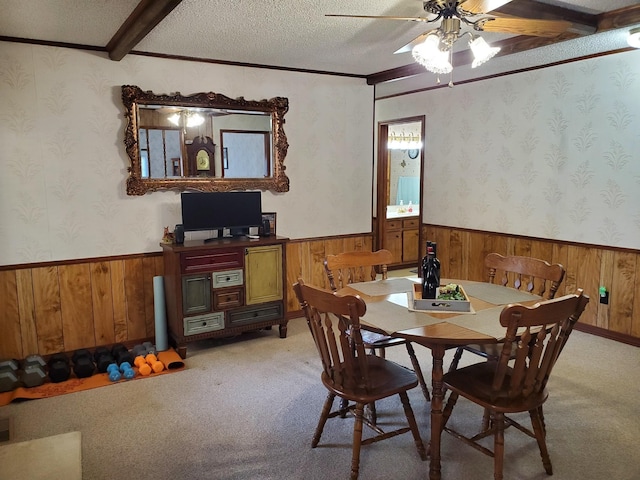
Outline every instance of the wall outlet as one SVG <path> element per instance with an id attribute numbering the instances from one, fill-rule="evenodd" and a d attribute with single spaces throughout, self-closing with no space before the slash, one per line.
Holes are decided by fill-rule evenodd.
<path id="1" fill-rule="evenodd" d="M 599 295 L 600 303 L 603 304 L 608 304 L 609 302 L 609 293 L 606 288 L 607 287 L 601 286 L 599 289 Z"/>

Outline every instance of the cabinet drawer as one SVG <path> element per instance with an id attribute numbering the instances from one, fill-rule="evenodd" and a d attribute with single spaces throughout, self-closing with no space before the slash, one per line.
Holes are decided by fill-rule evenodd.
<path id="1" fill-rule="evenodd" d="M 214 312 L 209 314 L 186 318 L 184 320 L 184 334 L 185 336 L 197 334 L 224 329 L 224 312 Z"/>
<path id="2" fill-rule="evenodd" d="M 214 310 L 221 310 L 243 306 L 244 296 L 243 288 L 231 288 L 233 289 L 218 290 L 214 290 L 213 295 L 213 300 Z"/>
<path id="3" fill-rule="evenodd" d="M 243 285 L 243 272 L 242 268 L 237 270 L 232 270 L 217 272 L 212 272 L 212 286 L 214 289 L 219 288 L 235 286 L 239 286 Z"/>
<path id="4" fill-rule="evenodd" d="M 407 219 L 403 220 L 403 228 L 417 228 L 419 225 L 419 219 L 417 218 L 413 218 L 411 219 Z"/>
<path id="5" fill-rule="evenodd" d="M 386 229 L 389 230 L 397 230 L 402 228 L 402 220 L 388 220 L 386 223 Z"/>
<path id="6" fill-rule="evenodd" d="M 213 251 L 206 250 L 184 253 L 181 256 L 181 269 L 182 273 L 190 273 L 208 271 L 215 271 L 231 269 L 241 269 L 244 265 L 244 248 L 226 248 L 224 249 L 217 249 Z"/>
<path id="7" fill-rule="evenodd" d="M 229 312 L 229 327 L 230 327 L 273 320 L 277 320 L 283 318 L 283 306 L 282 302 L 276 302 L 278 303 L 267 304 L 255 307 Z"/>

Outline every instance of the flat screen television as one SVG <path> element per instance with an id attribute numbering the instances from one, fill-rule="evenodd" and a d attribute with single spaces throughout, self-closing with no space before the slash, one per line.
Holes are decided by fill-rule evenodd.
<path id="1" fill-rule="evenodd" d="M 196 192 L 181 192 L 182 225 L 185 231 L 218 230 L 218 237 L 222 236 L 223 229 L 229 229 L 232 236 L 248 235 L 250 227 L 256 227 L 262 224 L 261 192 L 208 192 L 204 193 Z"/>

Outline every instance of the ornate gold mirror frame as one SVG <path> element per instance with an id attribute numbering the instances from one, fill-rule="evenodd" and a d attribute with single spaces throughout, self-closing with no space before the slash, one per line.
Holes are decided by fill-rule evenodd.
<path id="1" fill-rule="evenodd" d="M 130 161 L 126 183 L 127 195 L 143 195 L 148 192 L 163 190 L 190 190 L 206 192 L 240 190 L 258 190 L 280 192 L 289 191 L 289 180 L 285 173 L 284 161 L 289 147 L 283 126 L 285 121 L 284 116 L 288 110 L 288 99 L 284 97 L 276 97 L 269 100 L 251 101 L 241 97 L 234 99 L 212 92 L 183 96 L 178 92 L 172 95 L 159 95 L 143 90 L 136 86 L 124 85 L 122 89 L 122 99 L 126 110 L 125 115 L 127 119 L 124 142 Z M 264 112 L 271 115 L 272 135 L 272 160 L 271 175 L 260 178 L 224 178 L 195 176 L 191 177 L 151 178 L 142 174 L 139 128 L 139 107 L 158 106 L 211 109 L 228 109 L 238 113 Z"/>

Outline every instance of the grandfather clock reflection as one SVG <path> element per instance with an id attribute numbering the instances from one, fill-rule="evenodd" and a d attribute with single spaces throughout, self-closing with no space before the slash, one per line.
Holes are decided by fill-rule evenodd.
<path id="1" fill-rule="evenodd" d="M 187 145 L 188 169 L 187 176 L 213 177 L 215 173 L 214 161 L 215 145 L 211 137 L 205 136 L 196 136 L 193 140 L 191 144 Z"/>

